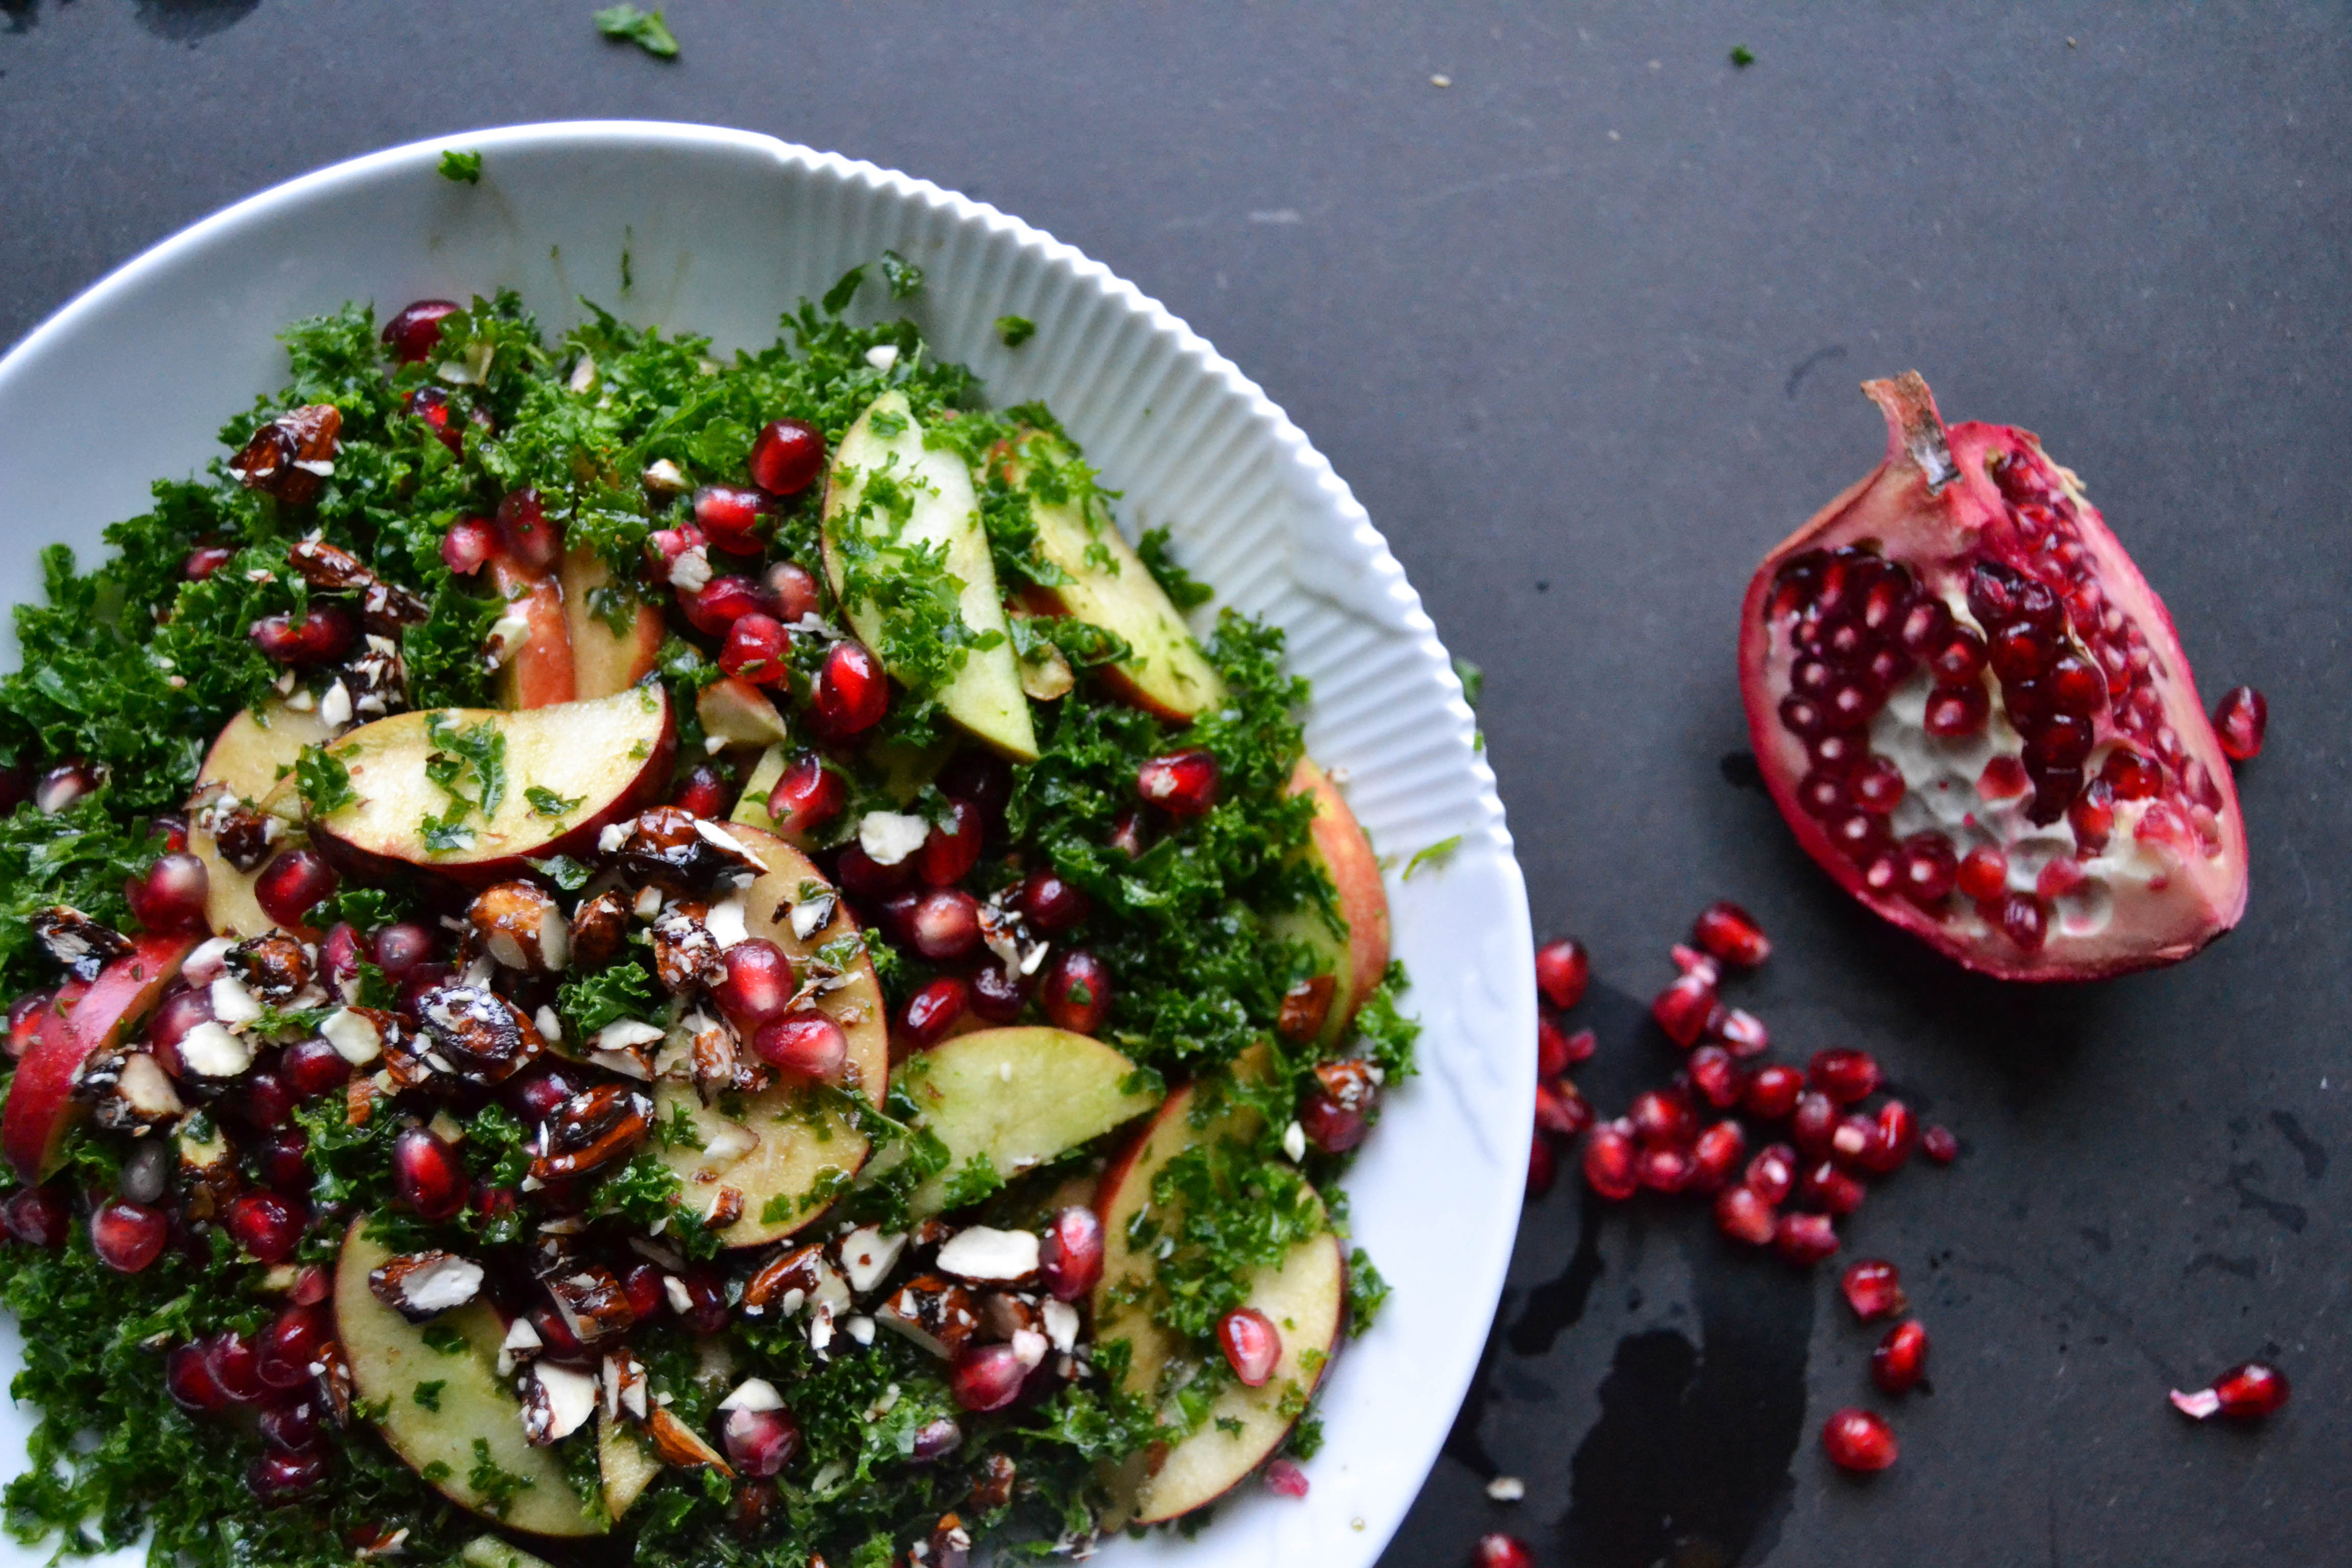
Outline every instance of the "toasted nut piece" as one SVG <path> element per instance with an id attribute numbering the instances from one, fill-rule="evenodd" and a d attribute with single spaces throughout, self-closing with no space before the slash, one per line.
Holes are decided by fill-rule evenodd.
<path id="1" fill-rule="evenodd" d="M 351 552 L 315 536 L 299 540 L 289 546 L 288 555 L 290 567 L 312 586 L 329 591 L 349 591 L 362 588 L 376 581 L 373 573 Z"/>
<path id="2" fill-rule="evenodd" d="M 183 1120 L 175 1134 L 183 1206 L 191 1220 L 215 1219 L 222 1215 L 242 1184 L 236 1164 L 235 1152 L 210 1118 Z M 194 1137 L 192 1129 L 203 1127 L 205 1137 Z"/>
<path id="3" fill-rule="evenodd" d="M 909 1238 L 903 1233 L 885 1233 L 878 1226 L 860 1226 L 842 1237 L 835 1245 L 835 1254 L 853 1293 L 863 1297 L 880 1284 L 898 1262 Z"/>
<path id="4" fill-rule="evenodd" d="M 537 1447 L 551 1444 L 579 1429 L 593 1415 L 598 1403 L 598 1381 L 593 1375 L 550 1363 L 535 1363 L 522 1380 L 522 1422 L 527 1441 Z"/>
<path id="5" fill-rule="evenodd" d="M 939 1249 L 934 1261 L 940 1271 L 975 1284 L 1021 1287 L 1035 1282 L 1041 1261 L 1041 1240 L 1034 1232 L 1004 1230 L 975 1225 L 963 1229 Z"/>
<path id="6" fill-rule="evenodd" d="M 257 428 L 244 448 L 227 463 L 229 470 L 248 489 L 258 489 L 290 506 L 307 506 L 316 499 L 324 478 L 332 473 L 341 416 L 332 405 L 310 405 L 292 409 Z"/>
<path id="7" fill-rule="evenodd" d="M 657 1456 L 667 1465 L 687 1468 L 709 1467 L 731 1479 L 736 1473 L 718 1451 L 663 1406 L 653 1405 L 646 1419 L 646 1429 Z"/>
<path id="8" fill-rule="evenodd" d="M 724 828 L 674 806 L 658 806 L 617 829 L 615 866 L 634 883 L 653 883 L 687 896 L 703 897 L 749 886 L 766 868 Z"/>
<path id="9" fill-rule="evenodd" d="M 698 903 L 682 902 L 670 905 L 656 918 L 651 928 L 657 975 L 664 988 L 675 995 L 696 984 L 715 984 L 726 975 L 720 946 L 704 921 L 706 908 Z"/>
<path id="10" fill-rule="evenodd" d="M 605 1415 L 610 1419 L 625 1418 L 641 1423 L 648 1419 L 651 1411 L 649 1376 L 645 1366 L 625 1345 L 608 1352 L 603 1362 L 602 1381 Z"/>
<path id="11" fill-rule="evenodd" d="M 230 948 L 224 957 L 225 969 L 238 979 L 256 997 L 268 1004 L 282 1004 L 296 995 L 312 979 L 313 964 L 301 942 L 280 931 L 247 939 Z"/>
<path id="12" fill-rule="evenodd" d="M 330 1340 L 320 1346 L 314 1356 L 314 1364 L 319 1368 L 315 1380 L 319 1390 L 338 1425 L 348 1424 L 355 1387 L 346 1354 L 338 1340 Z"/>
<path id="13" fill-rule="evenodd" d="M 138 1135 L 177 1120 L 185 1110 L 171 1079 L 150 1054 L 117 1048 L 87 1059 L 74 1086 L 73 1098 L 90 1103 L 94 1121 L 106 1129 Z"/>
<path id="14" fill-rule="evenodd" d="M 739 1189 L 721 1185 L 701 1222 L 707 1229 L 722 1230 L 740 1220 L 744 1211 L 744 1196 Z"/>
<path id="15" fill-rule="evenodd" d="M 347 1083 L 345 1089 L 345 1111 L 347 1125 L 353 1127 L 365 1126 L 371 1119 L 374 1103 L 382 1092 L 372 1077 L 355 1077 Z"/>
<path id="16" fill-rule="evenodd" d="M 55 905 L 36 912 L 29 919 L 33 933 L 53 960 L 81 980 L 93 982 L 107 963 L 132 952 L 132 944 L 124 936 L 72 906 Z"/>
<path id="17" fill-rule="evenodd" d="M 252 804 L 240 801 L 226 801 L 211 812 L 215 845 L 223 858 L 237 870 L 251 873 L 271 856 L 284 832 L 284 825 L 277 817 L 261 812 Z"/>
<path id="18" fill-rule="evenodd" d="M 1317 1065 L 1314 1071 L 1325 1092 L 1344 1110 L 1360 1112 L 1369 1111 L 1378 1099 L 1379 1089 L 1370 1063 L 1360 1058 Z"/>
<path id="19" fill-rule="evenodd" d="M 535 973 L 560 973 L 567 966 L 572 952 L 569 924 L 553 897 L 533 883 L 517 880 L 494 885 L 478 895 L 467 911 L 473 941 L 493 960 L 506 969 Z"/>
<path id="20" fill-rule="evenodd" d="M 618 953 L 625 936 L 630 904 L 618 891 L 609 889 L 580 903 L 573 912 L 569 937 L 571 952 L 574 962 L 583 968 L 602 967 Z"/>
<path id="21" fill-rule="evenodd" d="M 542 1183 L 554 1182 L 598 1169 L 631 1154 L 650 1133 L 654 1112 L 653 1100 L 640 1090 L 619 1084 L 603 1084 L 572 1096 L 550 1115 L 540 1130 L 530 1174 Z"/>
<path id="22" fill-rule="evenodd" d="M 977 1309 L 970 1290 L 935 1275 L 924 1275 L 908 1282 L 876 1311 L 877 1321 L 941 1359 L 952 1359 L 975 1334 L 980 1325 Z"/>
<path id="23" fill-rule="evenodd" d="M 806 1244 L 790 1248 L 755 1272 L 745 1285 L 740 1306 L 746 1316 L 758 1317 L 773 1309 L 787 1316 L 818 1289 L 822 1277 L 828 1269 L 821 1244 Z M 799 1297 L 788 1307 L 782 1303 L 796 1291 Z"/>
<path id="24" fill-rule="evenodd" d="M 683 1016 L 679 1026 L 690 1037 L 688 1062 L 692 1079 L 705 1105 L 711 1105 L 727 1093 L 753 1093 L 765 1087 L 771 1076 L 765 1065 L 743 1051 L 737 1031 L 723 1016 L 698 1009 Z"/>
<path id="25" fill-rule="evenodd" d="M 479 1264 L 442 1249 L 394 1256 L 369 1273 L 370 1292 L 413 1322 L 421 1322 L 472 1301 L 479 1292 L 485 1274 Z"/>
<path id="26" fill-rule="evenodd" d="M 592 1265 L 575 1273 L 552 1277 L 544 1282 L 565 1325 L 584 1347 L 625 1334 L 635 1323 L 635 1316 L 626 1290 L 609 1268 Z"/>
<path id="27" fill-rule="evenodd" d="M 1043 1333 L 1045 1330 L 1042 1314 L 1034 1301 L 1011 1292 L 992 1291 L 980 1296 L 979 1304 L 982 1335 L 989 1342 L 1009 1342 L 1020 1332 Z"/>
<path id="28" fill-rule="evenodd" d="M 502 1082 L 541 1054 L 545 1047 L 534 1025 L 516 1005 L 484 985 L 451 984 L 433 991 L 419 1000 L 416 1010 L 432 1047 L 424 1055 L 428 1067 L 437 1055 L 452 1073 L 479 1086 L 491 1087 Z"/>
<path id="29" fill-rule="evenodd" d="M 1015 1463 L 1003 1453 L 991 1453 L 982 1459 L 978 1468 L 979 1473 L 968 1500 L 971 1506 L 980 1511 L 990 1511 L 1009 1506 L 1017 1473 Z"/>
<path id="30" fill-rule="evenodd" d="M 922 1563 L 921 1568 L 968 1568 L 972 1539 L 956 1513 L 950 1511 L 940 1520 L 929 1538 L 929 1555 Z"/>
<path id="31" fill-rule="evenodd" d="M 1285 994 L 1276 1021 L 1276 1033 L 1285 1039 L 1295 1042 L 1309 1041 L 1320 1035 L 1328 1018 L 1335 986 L 1334 975 L 1327 973 L 1304 979 L 1292 985 Z"/>
<path id="32" fill-rule="evenodd" d="M 395 637 L 401 628 L 424 621 L 429 616 L 429 605 L 421 595 L 401 585 L 379 581 L 368 584 L 362 593 L 362 623 L 368 631 L 383 637 Z"/>
<path id="33" fill-rule="evenodd" d="M 533 1234 L 526 1246 L 526 1264 L 534 1278 L 544 1279 L 558 1274 L 574 1272 L 579 1268 L 582 1247 L 577 1235 L 541 1231 Z"/>

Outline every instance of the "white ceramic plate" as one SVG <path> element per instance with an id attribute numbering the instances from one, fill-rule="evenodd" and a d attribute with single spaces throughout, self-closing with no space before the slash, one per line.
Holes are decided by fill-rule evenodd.
<path id="1" fill-rule="evenodd" d="M 1277 407 L 1195 332 L 1101 265 L 1011 216 L 908 176 L 741 132 L 656 123 L 579 122 L 481 132 L 387 151 L 324 170 L 253 197 L 162 243 L 69 304 L 0 362 L 0 593 L 12 604 L 38 595 L 37 550 L 59 539 L 92 557 L 106 522 L 143 510 L 150 479 L 201 470 L 225 418 L 283 380 L 276 333 L 295 318 L 372 300 L 381 319 L 414 299 L 516 288 L 551 334 L 576 321 L 582 293 L 636 322 L 710 333 L 722 351 L 772 341 L 780 313 L 890 247 L 923 267 L 929 286 L 905 306 L 939 354 L 974 366 L 999 405 L 1043 397 L 1119 491 L 1128 529 L 1171 526 L 1178 556 L 1230 603 L 1286 628 L 1294 666 L 1314 682 L 1309 749 L 1337 776 L 1389 867 L 1397 952 L 1415 981 L 1407 1005 L 1423 1021 L 1423 1078 L 1394 1094 L 1350 1181 L 1355 1234 L 1395 1287 L 1385 1314 L 1336 1363 L 1322 1401 L 1328 1439 L 1298 1503 L 1246 1485 L 1200 1538 L 1113 1542 L 1099 1562 L 1358 1568 L 1375 1560 L 1421 1485 L 1472 1375 L 1504 1278 L 1520 1205 L 1531 1117 L 1534 997 L 1525 889 L 1461 687 L 1414 591 L 1344 482 Z M 483 153 L 478 187 L 438 178 L 436 161 L 447 146 Z M 0 1462 L 22 1469 L 25 1416 L 0 1410 Z M 1037 336 L 1016 353 L 1002 347 L 991 324 L 1005 313 L 1031 318 Z M 1459 848 L 1403 883 L 1398 874 L 1415 851 L 1458 835 Z M 0 1324 L 0 1358 L 17 1365 L 13 1325 Z M 43 1558 L 7 1545 L 0 1563 Z"/>

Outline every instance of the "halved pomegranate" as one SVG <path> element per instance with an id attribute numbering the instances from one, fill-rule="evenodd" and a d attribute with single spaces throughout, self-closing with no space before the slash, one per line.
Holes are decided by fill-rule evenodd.
<path id="1" fill-rule="evenodd" d="M 2069 471 L 2049 461 L 2030 431 L 1969 422 L 1947 430 L 1924 380 L 1911 373 L 1864 385 L 1888 418 L 1889 447 L 1881 465 L 1770 553 L 1752 580 L 1742 612 L 1741 680 L 1756 754 L 1774 798 L 1811 856 L 1872 910 L 1968 967 L 2002 979 L 2075 981 L 2183 960 L 2239 921 L 2248 894 L 2245 834 L 2231 773 L 2164 607 Z"/>

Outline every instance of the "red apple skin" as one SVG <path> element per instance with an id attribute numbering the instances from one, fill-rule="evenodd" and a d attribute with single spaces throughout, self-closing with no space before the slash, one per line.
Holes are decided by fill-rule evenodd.
<path id="1" fill-rule="evenodd" d="M 1318 811 L 1312 830 L 1312 852 L 1333 884 L 1337 911 L 1347 929 L 1345 950 L 1336 966 L 1336 986 L 1321 1042 L 1330 1046 L 1342 1038 L 1357 1009 L 1383 979 L 1391 955 L 1390 911 L 1379 862 L 1363 830 L 1338 789 L 1316 764 L 1302 756 L 1286 788 L 1289 795 L 1313 796 Z M 1308 915 L 1317 928 L 1322 922 Z"/>
<path id="2" fill-rule="evenodd" d="M 37 1042 L 19 1064 L 0 1112 L 0 1147 L 22 1180 L 34 1184 L 55 1173 L 66 1134 L 88 1109 L 70 1095 L 77 1075 L 88 1057 L 120 1041 L 155 1005 L 198 941 L 194 935 L 140 936 L 131 952 L 109 964 L 53 1026 L 43 1025 Z"/>
<path id="3" fill-rule="evenodd" d="M 573 700 L 586 700 L 610 695 L 634 686 L 656 668 L 665 632 L 663 618 L 657 608 L 640 600 L 627 631 L 617 636 L 594 612 L 591 594 L 610 581 L 610 570 L 602 556 L 593 549 L 579 546 L 565 552 L 558 572 L 573 675 Z"/>
<path id="4" fill-rule="evenodd" d="M 604 826 L 631 818 L 662 800 L 667 795 L 677 746 L 676 718 L 666 691 L 656 686 L 646 689 L 663 705 L 659 734 L 627 788 L 608 804 L 556 837 L 511 854 L 477 859 L 404 859 L 357 844 L 338 831 L 332 820 L 313 820 L 307 826 L 311 845 L 342 877 L 360 883 L 388 882 L 411 886 L 421 880 L 476 889 L 532 873 L 525 859 L 591 854 Z M 519 792 L 533 780 L 516 778 L 510 786 Z M 342 738 L 364 737 L 364 726 Z M 478 710 L 461 710 L 478 720 Z"/>
<path id="5" fill-rule="evenodd" d="M 520 613 L 529 625 L 525 639 L 499 672 L 501 705 L 510 710 L 536 709 L 572 701 L 575 695 L 574 666 L 562 588 L 553 574 L 530 572 L 502 552 L 493 555 L 488 562 L 496 592 L 509 604 L 509 613 Z"/>

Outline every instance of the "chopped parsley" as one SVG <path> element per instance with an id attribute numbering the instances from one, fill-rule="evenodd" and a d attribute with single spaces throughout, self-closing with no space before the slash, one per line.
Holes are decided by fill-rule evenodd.
<path id="1" fill-rule="evenodd" d="M 1454 835 L 1423 847 L 1412 856 L 1402 872 L 1402 879 L 1410 880 L 1417 871 L 1426 865 L 1439 865 L 1451 857 L 1463 842 L 1463 835 Z"/>
<path id="2" fill-rule="evenodd" d="M 994 329 L 1001 342 L 1006 348 L 1017 348 L 1030 340 L 1037 330 L 1033 321 L 1021 316 L 1009 314 L 995 319 Z"/>
<path id="3" fill-rule="evenodd" d="M 478 184 L 482 174 L 482 155 L 478 152 L 462 152 L 455 150 L 444 150 L 439 160 L 438 172 L 442 177 L 454 183 Z"/>
<path id="4" fill-rule="evenodd" d="M 551 819 L 559 819 L 569 815 L 580 806 L 584 797 L 567 797 L 543 786 L 533 784 L 526 788 L 525 796 L 532 815 Z"/>
<path id="5" fill-rule="evenodd" d="M 1744 68 L 1755 63 L 1757 58 L 1753 52 L 1744 45 L 1733 47 L 1729 53 L 1730 61 L 1736 68 Z"/>
<path id="6" fill-rule="evenodd" d="M 352 784 L 349 770 L 344 762 L 316 744 L 304 747 L 295 765 L 297 790 L 309 817 L 326 817 L 357 801 L 358 795 Z"/>
<path id="7" fill-rule="evenodd" d="M 416 1383 L 411 1395 L 413 1403 L 436 1414 L 440 1410 L 442 1392 L 446 1388 L 446 1380 L 435 1380 Z"/>
<path id="8" fill-rule="evenodd" d="M 648 13 L 628 3 L 597 11 L 593 18 L 597 30 L 608 38 L 635 43 L 647 54 L 661 59 L 674 58 L 680 52 L 677 40 L 667 26 L 660 9 Z"/>

